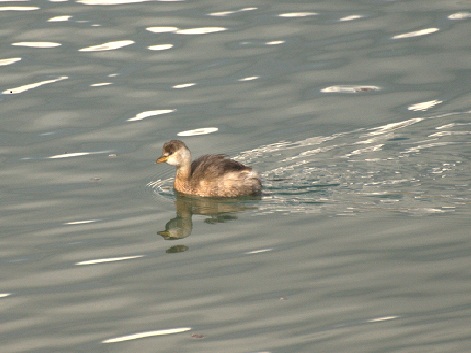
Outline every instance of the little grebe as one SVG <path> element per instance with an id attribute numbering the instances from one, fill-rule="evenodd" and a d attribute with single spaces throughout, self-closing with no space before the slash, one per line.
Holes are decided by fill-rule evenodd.
<path id="1" fill-rule="evenodd" d="M 187 146 L 181 140 L 172 140 L 163 144 L 162 155 L 156 161 L 156 163 L 166 163 L 177 167 L 174 183 L 174 188 L 179 192 L 183 194 L 212 197 L 231 197 L 257 195 L 261 194 L 261 182 L 259 174 L 251 168 L 243 165 L 240 163 L 221 154 L 202 156 L 191 162 L 191 154 Z"/>

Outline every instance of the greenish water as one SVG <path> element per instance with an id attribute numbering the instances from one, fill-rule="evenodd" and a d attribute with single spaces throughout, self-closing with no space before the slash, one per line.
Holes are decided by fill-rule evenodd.
<path id="1" fill-rule="evenodd" d="M 1 227 L 0 344 L 4 352 L 382 352 L 467 352 L 471 341 L 470 318 L 470 156 L 469 11 L 457 1 L 369 1 L 318 1 L 295 3 L 288 1 L 224 2 L 210 1 L 82 1 L 25 1 L 0 4 L 0 94 Z M 195 155 L 222 152 L 256 168 L 262 175 L 265 190 L 261 198 L 228 200 L 176 197 L 171 187 L 172 167 L 153 164 L 165 140 L 182 138 Z"/>

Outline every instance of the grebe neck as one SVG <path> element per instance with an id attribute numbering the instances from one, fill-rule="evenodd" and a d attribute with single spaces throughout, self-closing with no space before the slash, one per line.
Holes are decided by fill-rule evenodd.
<path id="1" fill-rule="evenodd" d="M 174 183 L 174 187 L 180 192 L 186 193 L 190 193 L 191 185 L 190 181 L 191 177 L 191 155 L 189 151 L 185 150 L 182 154 L 181 152 L 180 164 L 177 166 L 176 175 Z"/>
<path id="2" fill-rule="evenodd" d="M 191 164 L 185 164 L 179 166 L 176 171 L 176 178 L 182 180 L 180 181 L 184 181 L 189 182 L 191 175 Z"/>

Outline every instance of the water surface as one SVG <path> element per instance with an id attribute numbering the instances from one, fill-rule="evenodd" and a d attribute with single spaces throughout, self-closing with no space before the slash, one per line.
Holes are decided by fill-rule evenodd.
<path id="1" fill-rule="evenodd" d="M 0 337 L 2 349 L 9 352 L 302 352 L 325 351 L 372 352 L 466 352 L 471 344 L 469 286 L 470 222 L 470 138 L 469 30 L 471 14 L 464 4 L 454 1 L 360 1 L 262 2 L 82 0 L 78 1 L 28 1 L 0 3 L 2 38 L 0 45 L 1 236 Z M 172 167 L 153 164 L 164 142 L 176 138 L 186 141 L 195 156 L 208 153 L 225 153 L 261 171 L 265 188 L 261 198 L 218 200 L 178 197 L 171 188 Z"/>

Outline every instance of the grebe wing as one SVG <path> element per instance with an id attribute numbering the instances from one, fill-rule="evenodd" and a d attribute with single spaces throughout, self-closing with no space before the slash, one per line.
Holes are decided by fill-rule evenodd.
<path id="1" fill-rule="evenodd" d="M 204 155 L 194 160 L 191 165 L 191 170 L 192 178 L 215 178 L 219 176 L 229 172 L 247 170 L 251 170 L 252 168 L 245 166 L 223 154 Z"/>

